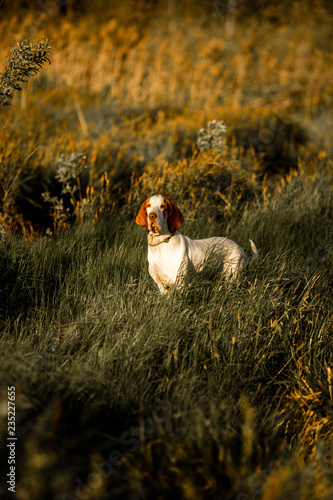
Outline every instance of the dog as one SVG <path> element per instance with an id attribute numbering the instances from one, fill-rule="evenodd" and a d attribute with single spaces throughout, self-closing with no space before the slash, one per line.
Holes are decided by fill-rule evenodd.
<path id="1" fill-rule="evenodd" d="M 178 287 L 184 284 L 188 275 L 191 270 L 201 271 L 208 257 L 212 254 L 220 257 L 223 263 L 223 274 L 228 281 L 235 280 L 244 266 L 247 259 L 243 249 L 235 242 L 225 237 L 214 237 L 203 239 L 193 240 L 177 231 L 183 223 L 184 218 L 180 210 L 174 202 L 159 194 L 151 197 L 144 201 L 136 218 L 136 223 L 141 226 L 145 226 L 148 238 L 148 253 L 149 273 L 162 294 L 168 293 L 177 282 Z M 256 257 L 258 252 L 254 243 L 250 240 L 252 255 L 251 263 Z"/>

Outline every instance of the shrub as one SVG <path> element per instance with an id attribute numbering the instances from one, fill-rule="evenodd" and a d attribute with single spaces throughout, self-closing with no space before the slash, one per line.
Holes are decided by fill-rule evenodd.
<path id="1" fill-rule="evenodd" d="M 225 124 L 214 120 L 208 123 L 208 128 L 199 130 L 197 143 L 199 150 L 192 157 L 170 163 L 160 156 L 146 166 L 142 175 L 138 178 L 133 178 L 129 198 L 135 206 L 139 205 L 144 199 L 156 193 L 162 193 L 176 201 L 181 202 L 181 207 L 188 217 L 199 218 L 203 216 L 207 219 L 211 218 L 224 221 L 237 220 L 246 212 L 249 204 L 256 199 L 256 195 L 262 191 L 262 185 L 261 180 L 263 171 L 260 157 L 255 156 L 253 148 L 244 154 L 236 149 L 235 144 L 225 145 L 224 136 L 226 129 Z"/>

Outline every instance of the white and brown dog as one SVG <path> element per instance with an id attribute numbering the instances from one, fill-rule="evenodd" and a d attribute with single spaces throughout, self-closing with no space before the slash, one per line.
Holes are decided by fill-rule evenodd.
<path id="1" fill-rule="evenodd" d="M 236 278 L 246 262 L 246 256 L 242 248 L 235 242 L 225 237 L 214 237 L 203 239 L 193 240 L 183 235 L 177 231 L 183 222 L 183 215 L 174 202 L 161 195 L 155 195 L 144 201 L 136 218 L 136 223 L 146 227 L 148 238 L 148 253 L 149 273 L 163 294 L 168 292 L 177 281 L 177 284 L 183 284 L 189 271 L 194 269 L 200 272 L 206 260 L 212 254 L 222 257 L 223 273 L 226 279 L 231 280 Z M 256 258 L 257 252 L 255 244 L 250 240 L 253 255 L 251 262 Z"/>

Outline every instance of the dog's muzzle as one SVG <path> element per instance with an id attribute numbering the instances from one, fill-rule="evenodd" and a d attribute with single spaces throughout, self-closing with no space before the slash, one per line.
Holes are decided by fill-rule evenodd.
<path id="1" fill-rule="evenodd" d="M 159 234 L 161 233 L 161 229 L 155 222 L 149 224 L 148 228 L 150 232 L 151 233 L 155 234 Z"/>

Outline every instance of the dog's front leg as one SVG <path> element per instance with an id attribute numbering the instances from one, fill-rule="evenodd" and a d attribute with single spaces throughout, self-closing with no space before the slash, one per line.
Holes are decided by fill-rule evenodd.
<path id="1" fill-rule="evenodd" d="M 151 277 L 154 281 L 158 287 L 160 292 L 164 294 L 168 293 L 174 284 L 174 282 L 171 282 L 166 276 L 162 276 L 161 274 L 157 272 L 155 267 L 156 266 L 153 265 L 149 266 L 149 273 Z"/>

